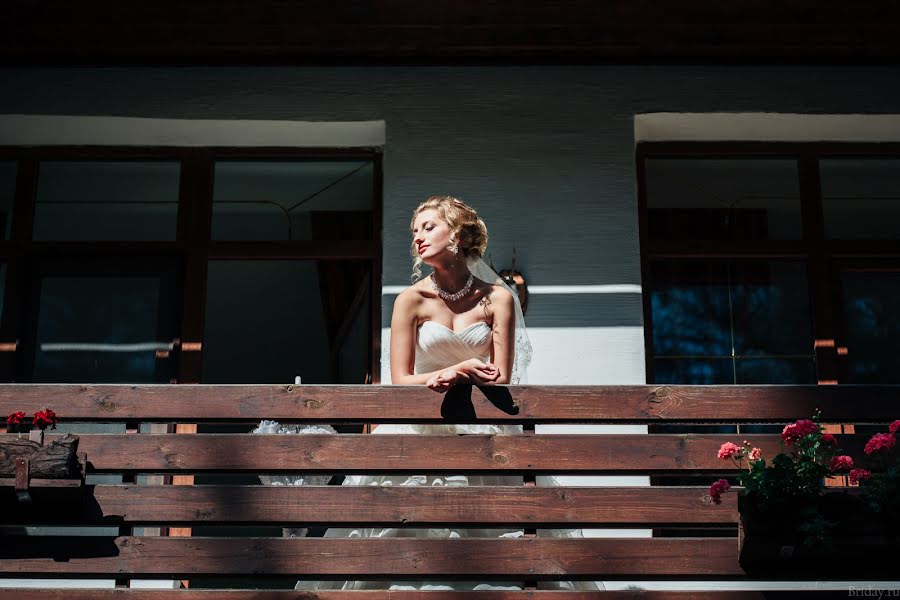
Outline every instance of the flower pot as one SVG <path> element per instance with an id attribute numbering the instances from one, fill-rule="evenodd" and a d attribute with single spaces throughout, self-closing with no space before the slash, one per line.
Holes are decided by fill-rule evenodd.
<path id="1" fill-rule="evenodd" d="M 740 525 L 739 536 L 741 565 L 747 574 L 755 576 L 803 576 L 817 578 L 833 578 L 836 573 L 853 573 L 853 577 L 893 577 L 897 568 L 897 556 L 900 551 L 900 538 L 894 524 L 886 515 L 873 512 L 855 490 L 827 492 L 816 498 L 788 503 L 775 509 L 761 511 L 751 497 L 739 496 Z M 835 523 L 831 533 L 830 544 L 819 541 L 808 543 L 801 527 L 811 509 L 817 510 L 824 520 Z"/>

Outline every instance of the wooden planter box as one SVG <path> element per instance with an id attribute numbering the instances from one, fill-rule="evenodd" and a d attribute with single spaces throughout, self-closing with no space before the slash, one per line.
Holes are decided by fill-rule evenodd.
<path id="1" fill-rule="evenodd" d="M 79 437 L 71 434 L 67 434 L 45 445 L 42 431 L 31 431 L 28 437 L 0 440 L 0 487 L 10 486 L 15 488 L 19 501 L 26 502 L 32 500 L 28 491 L 31 487 L 58 487 L 65 488 L 80 487 L 84 484 L 86 465 L 86 455 L 77 453 Z"/>
<path id="2" fill-rule="evenodd" d="M 799 505 L 773 512 L 761 513 L 752 501 L 743 496 L 739 497 L 740 525 L 739 533 L 740 563 L 747 574 L 752 576 L 803 577 L 826 579 L 839 577 L 841 573 L 852 573 L 854 577 L 894 578 L 900 565 L 900 529 L 897 516 L 873 512 L 855 490 L 826 492 L 817 500 L 817 506 L 825 519 L 837 523 L 832 535 L 833 545 L 803 545 L 803 536 L 799 529 L 803 507 Z"/>

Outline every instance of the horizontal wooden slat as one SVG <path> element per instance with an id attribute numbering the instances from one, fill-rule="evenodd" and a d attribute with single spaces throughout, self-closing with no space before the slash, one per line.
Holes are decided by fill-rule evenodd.
<path id="1" fill-rule="evenodd" d="M 0 384 L 0 415 L 20 410 L 30 413 L 49 406 L 67 420 L 116 421 L 253 421 L 261 419 L 304 420 L 335 423 L 352 421 L 385 422 L 497 421 L 508 422 L 613 422 L 712 421 L 782 422 L 810 416 L 819 407 L 825 419 L 837 421 L 891 421 L 900 413 L 900 386 L 498 386 L 480 389 L 462 385 L 441 396 L 419 386 L 168 385 L 88 385 Z"/>
<path id="2" fill-rule="evenodd" d="M 308 600 L 421 600 L 445 598 L 453 600 L 603 600 L 775 600 L 799 597 L 803 598 L 846 597 L 847 591 L 810 590 L 773 592 L 741 591 L 642 591 L 628 590 L 589 592 L 532 590 L 524 591 L 415 591 L 385 590 L 343 591 L 321 590 L 313 594 L 282 590 L 202 590 L 196 589 L 170 590 L 120 589 L 76 590 L 44 588 L 32 589 L 0 590 L 0 600 L 219 600 L 296 600 L 300 598 Z"/>
<path id="3" fill-rule="evenodd" d="M 726 525 L 737 523 L 736 494 L 726 494 L 721 505 L 712 504 L 704 487 L 543 488 L 539 487 L 420 487 L 320 486 L 277 487 L 232 486 L 161 486 L 91 485 L 83 501 L 54 502 L 54 490 L 32 490 L 33 504 L 29 507 L 19 506 L 11 489 L 0 489 L 0 511 L 6 524 L 214 524 L 247 524 L 375 526 L 500 525 L 515 527 L 568 526 L 623 526 L 679 524 Z"/>
<path id="4" fill-rule="evenodd" d="M 383 590 L 343 591 L 321 590 L 313 594 L 282 590 L 277 591 L 263 590 L 152 590 L 134 589 L 66 590 L 46 588 L 36 589 L 0 590 L 0 600 L 219 600 L 299 600 L 423 600 L 445 598 L 456 600 L 582 600 L 705 600 L 776 600 L 799 597 L 804 598 L 835 597 L 835 591 L 810 590 L 773 592 L 741 591 L 640 591 L 631 590 L 586 592 L 532 590 L 524 591 L 417 591 Z M 847 591 L 837 592 L 845 598 Z"/>
<path id="5" fill-rule="evenodd" d="M 82 480 L 78 479 L 39 479 L 29 478 L 29 488 L 80 488 L 83 484 Z M 15 482 L 15 478 L 0 477 L 0 489 L 4 486 L 14 486 Z"/>
<path id="6" fill-rule="evenodd" d="M 194 576 L 255 575 L 294 575 L 302 579 L 341 579 L 424 578 L 436 576 L 455 579 L 478 578 L 498 580 L 517 578 L 537 580 L 558 579 L 586 579 L 628 575 L 679 577 L 716 576 L 740 577 L 744 574 L 738 564 L 738 540 L 729 538 L 661 539 L 590 538 L 586 539 L 471 539 L 420 539 L 398 538 L 346 539 L 308 538 L 251 538 L 59 537 L 15 537 L 15 544 L 0 545 L 0 574 L 11 576 L 67 575 L 92 577 L 105 575 L 178 578 Z"/>
<path id="7" fill-rule="evenodd" d="M 723 472 L 736 470 L 731 462 L 717 459 L 716 454 L 721 444 L 736 439 L 734 435 L 653 434 L 615 435 L 439 435 L 375 435 L 355 434 L 333 435 L 171 434 L 85 434 L 80 436 L 80 451 L 86 452 L 89 472 L 205 472 L 220 471 L 276 473 L 280 472 L 423 473 L 483 472 L 506 473 L 631 473 Z M 772 456 L 782 449 L 778 435 L 741 435 L 741 439 L 761 448 L 764 456 Z M 858 436 L 838 436 L 843 449 L 859 448 L 863 440 Z"/>

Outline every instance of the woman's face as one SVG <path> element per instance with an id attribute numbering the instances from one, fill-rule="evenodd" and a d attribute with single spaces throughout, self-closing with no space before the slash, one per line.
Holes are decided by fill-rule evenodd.
<path id="1" fill-rule="evenodd" d="M 435 259 L 451 252 L 447 249 L 451 243 L 451 232 L 448 224 L 440 216 L 439 212 L 435 209 L 427 209 L 419 212 L 414 221 L 412 233 L 413 237 L 413 246 L 416 253 L 426 264 L 431 265 L 435 262 Z"/>

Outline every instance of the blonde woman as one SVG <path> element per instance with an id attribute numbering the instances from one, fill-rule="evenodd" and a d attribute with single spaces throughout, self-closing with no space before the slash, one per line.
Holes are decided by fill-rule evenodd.
<path id="1" fill-rule="evenodd" d="M 419 205 L 414 212 L 411 227 L 415 277 L 421 277 L 422 264 L 431 267 L 432 272 L 399 294 L 395 302 L 391 326 L 390 365 L 392 384 L 423 384 L 437 392 L 446 392 L 451 386 L 461 383 L 487 385 L 519 382 L 527 359 L 521 360 L 515 372 L 517 322 L 522 320 L 516 297 L 481 260 L 488 242 L 487 228 L 474 209 L 458 199 L 448 196 L 434 196 Z M 524 340 L 524 323 L 520 322 L 520 341 Z M 521 351 L 531 354 L 530 347 Z"/>
<path id="2" fill-rule="evenodd" d="M 485 386 L 523 382 L 531 351 L 517 295 L 482 260 L 488 238 L 487 228 L 474 209 L 459 199 L 448 196 L 432 196 L 415 208 L 411 222 L 413 269 L 416 282 L 398 295 L 393 308 L 390 347 L 390 371 L 393 385 L 423 385 L 441 394 L 458 384 Z M 440 475 L 348 475 L 342 485 L 423 486 L 522 486 L 522 476 L 442 474 Z M 332 589 L 358 590 L 365 589 L 480 590 L 521 589 L 521 582 L 411 581 L 396 582 L 358 581 L 299 581 L 295 588 L 307 590 Z M 330 528 L 324 537 L 514 538 L 523 536 L 523 530 L 472 528 L 366 528 L 362 529 Z M 387 424 L 374 427 L 372 434 L 522 434 L 522 426 L 478 424 Z M 258 433 L 321 433 L 319 426 L 282 426 L 272 421 L 262 422 Z M 546 582 L 540 587 L 591 590 L 599 589 L 593 582 Z M 549 530 L 540 533 L 553 537 L 581 537 L 581 530 Z M 263 483 L 292 485 L 321 482 L 299 478 L 282 482 L 267 478 Z M 539 484 L 556 485 L 552 477 L 539 478 Z M 427 277 L 420 275 L 423 264 L 432 269 Z M 305 535 L 303 531 L 286 529 L 286 535 Z"/>

